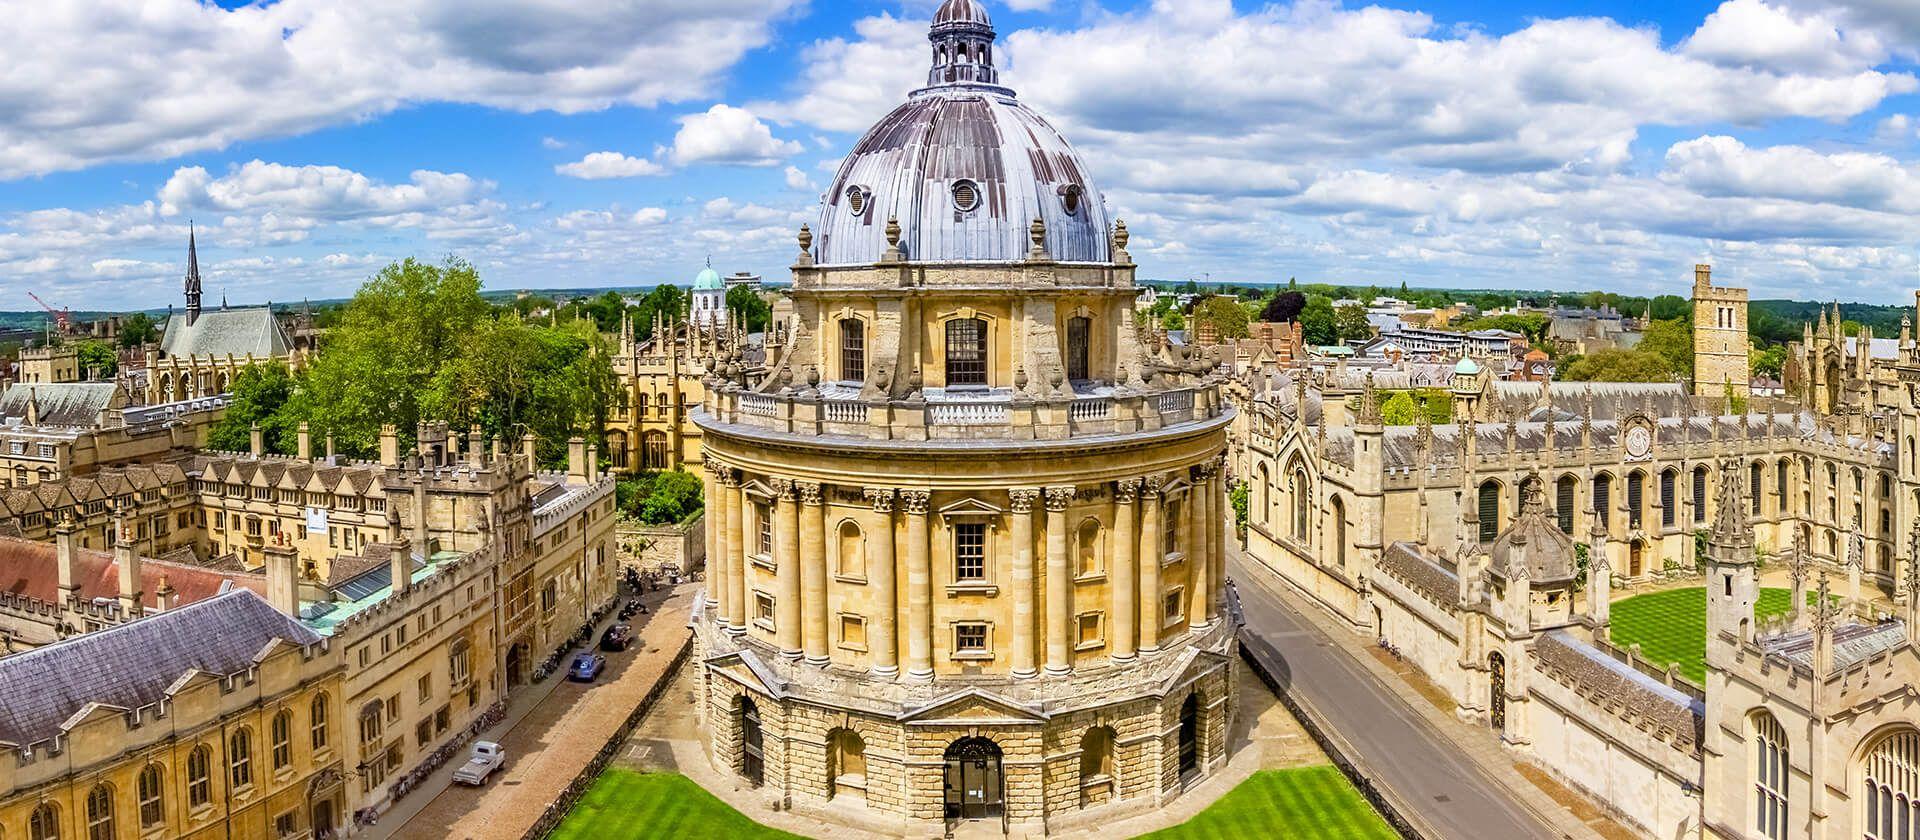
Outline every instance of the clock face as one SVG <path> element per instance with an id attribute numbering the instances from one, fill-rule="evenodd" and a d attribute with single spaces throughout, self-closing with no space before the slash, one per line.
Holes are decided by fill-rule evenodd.
<path id="1" fill-rule="evenodd" d="M 1628 430 L 1625 441 L 1626 451 L 1629 456 L 1637 458 L 1646 456 L 1650 450 L 1651 442 L 1651 433 L 1645 426 L 1637 426 Z"/>

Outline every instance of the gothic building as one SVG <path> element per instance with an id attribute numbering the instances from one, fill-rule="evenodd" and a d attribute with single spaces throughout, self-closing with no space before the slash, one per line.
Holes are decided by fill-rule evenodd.
<path id="1" fill-rule="evenodd" d="M 693 616 L 703 723 L 712 760 L 794 808 L 918 834 L 965 819 L 1039 832 L 1159 807 L 1225 762 L 1232 705 L 1233 628 L 1223 608 L 1223 446 L 1232 411 L 1220 397 L 1217 361 L 1144 340 L 1135 323 L 1135 274 L 1124 224 L 1112 222 L 1082 160 L 1054 129 L 998 83 L 991 22 L 975 0 L 948 0 L 934 16 L 930 81 L 864 137 L 843 163 L 814 225 L 799 232 L 790 338 L 755 385 L 732 353 L 714 368 L 698 413 L 708 485 L 710 589 Z"/>
<path id="2" fill-rule="evenodd" d="M 202 306 L 202 286 L 194 237 L 190 234 L 187 272 L 184 282 L 186 306 L 183 314 L 170 313 L 163 326 L 159 351 L 147 355 L 147 403 L 156 404 L 202 399 L 227 393 L 240 371 L 252 364 L 276 360 L 301 365 L 305 351 L 297 352 L 269 305 L 228 309 L 223 298 L 219 309 L 205 310 Z"/>

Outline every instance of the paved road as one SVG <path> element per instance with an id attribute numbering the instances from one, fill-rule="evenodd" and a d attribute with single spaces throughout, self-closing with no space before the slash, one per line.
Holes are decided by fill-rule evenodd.
<path id="1" fill-rule="evenodd" d="M 1410 809 L 1436 834 L 1434 840 L 1515 840 L 1565 836 L 1522 808 L 1443 734 L 1435 730 L 1398 694 L 1411 688 L 1385 685 L 1313 623 L 1298 614 L 1276 594 L 1285 584 L 1269 569 L 1235 557 L 1228 568 L 1240 596 L 1251 646 L 1281 663 L 1275 676 L 1295 697 L 1320 715 L 1352 747 L 1362 768 Z"/>

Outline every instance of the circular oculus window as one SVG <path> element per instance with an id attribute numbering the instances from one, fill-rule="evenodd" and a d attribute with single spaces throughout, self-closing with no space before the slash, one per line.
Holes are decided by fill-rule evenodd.
<path id="1" fill-rule="evenodd" d="M 855 216 L 861 216 L 866 213 L 870 205 L 870 193 L 864 187 L 855 186 L 847 188 L 845 192 L 845 200 L 850 213 Z"/>
<path id="2" fill-rule="evenodd" d="M 980 202 L 980 193 L 978 185 L 970 180 L 961 180 L 955 182 L 952 187 L 952 198 L 955 208 L 961 212 L 969 212 L 977 208 Z"/>

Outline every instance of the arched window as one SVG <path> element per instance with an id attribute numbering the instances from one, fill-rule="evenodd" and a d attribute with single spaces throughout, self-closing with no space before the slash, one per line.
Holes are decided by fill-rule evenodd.
<path id="1" fill-rule="evenodd" d="M 1343 500 L 1338 496 L 1334 496 L 1331 501 L 1330 510 L 1334 522 L 1335 530 L 1332 542 L 1333 560 L 1337 568 L 1344 570 L 1346 566 L 1347 552 L 1347 527 L 1345 506 Z"/>
<path id="2" fill-rule="evenodd" d="M 329 727 L 328 696 L 320 693 L 312 699 L 310 710 L 310 747 L 316 752 L 326 749 L 330 742 Z"/>
<path id="3" fill-rule="evenodd" d="M 838 728 L 828 734 L 828 770 L 831 787 L 829 797 L 851 792 L 864 793 L 866 786 L 866 766 L 864 741 L 859 734 L 850 729 Z"/>
<path id="4" fill-rule="evenodd" d="M 1789 757 L 1785 730 L 1771 714 L 1760 712 L 1753 716 L 1750 725 L 1755 763 L 1752 775 L 1754 779 L 1754 833 L 1770 840 L 1784 840 L 1789 807 L 1788 782 L 1790 771 Z"/>
<path id="5" fill-rule="evenodd" d="M 1256 467 L 1252 503 L 1255 522 L 1264 525 L 1269 522 L 1270 498 L 1270 475 L 1266 466 L 1263 462 Z"/>
<path id="6" fill-rule="evenodd" d="M 1564 475 L 1556 483 L 1555 511 L 1558 527 L 1565 533 L 1570 535 L 1574 533 L 1577 483 L 1577 478 L 1571 475 Z"/>
<path id="7" fill-rule="evenodd" d="M 958 318 L 947 322 L 945 332 L 945 364 L 946 384 L 950 386 L 987 385 L 987 322 L 977 318 Z"/>
<path id="8" fill-rule="evenodd" d="M 251 785 L 253 779 L 251 771 L 251 744 L 249 731 L 242 727 L 232 734 L 229 741 L 229 754 L 230 780 L 232 787 L 239 788 Z"/>
<path id="9" fill-rule="evenodd" d="M 107 785 L 102 784 L 94 786 L 87 796 L 85 806 L 88 840 L 116 840 L 113 794 Z"/>
<path id="10" fill-rule="evenodd" d="M 669 467 L 668 437 L 665 433 L 657 431 L 651 431 L 643 434 L 642 439 L 643 449 L 642 456 L 644 469 L 651 470 L 663 470 Z"/>
<path id="11" fill-rule="evenodd" d="M 1676 494 L 1677 474 L 1676 470 L 1670 468 L 1661 473 L 1659 490 L 1662 509 L 1661 518 L 1661 525 L 1671 527 L 1677 523 L 1677 498 Z"/>
<path id="12" fill-rule="evenodd" d="M 838 530 L 838 541 L 837 572 L 840 576 L 852 578 L 864 578 L 866 574 L 866 552 L 863 532 L 857 523 L 849 520 L 842 523 Z"/>
<path id="13" fill-rule="evenodd" d="M 1293 537 L 1305 543 L 1309 539 L 1310 499 L 1311 494 L 1309 481 L 1304 468 L 1295 468 L 1291 493 L 1293 505 Z"/>
<path id="14" fill-rule="evenodd" d="M 58 813 L 54 805 L 50 803 L 43 803 L 32 811 L 29 818 L 28 831 L 29 840 L 60 840 L 60 831 Z"/>
<path id="15" fill-rule="evenodd" d="M 1068 319 L 1066 331 L 1066 358 L 1067 378 L 1072 381 L 1089 380 L 1089 348 L 1091 328 L 1091 319 L 1077 316 Z"/>
<path id="16" fill-rule="evenodd" d="M 1705 522 L 1707 515 L 1707 467 L 1703 465 L 1695 468 L 1692 474 L 1692 505 L 1693 509 L 1692 518 L 1695 523 Z"/>
<path id="17" fill-rule="evenodd" d="M 211 765 L 212 753 L 210 748 L 204 744 L 196 747 L 190 754 L 188 759 L 187 780 L 188 803 L 190 807 L 198 807 L 208 804 L 211 800 Z"/>
<path id="18" fill-rule="evenodd" d="M 292 711 L 282 710 L 272 718 L 270 729 L 271 759 L 273 770 L 278 771 L 292 765 L 291 741 Z"/>
<path id="19" fill-rule="evenodd" d="M 630 466 L 626 433 L 619 431 L 608 431 L 607 436 L 607 444 L 612 466 L 617 469 L 624 469 Z"/>
<path id="20" fill-rule="evenodd" d="M 1862 771 L 1864 787 L 1864 839 L 1869 840 L 1913 840 L 1920 835 L 1920 734 L 1910 730 L 1886 737 L 1867 755 Z"/>
<path id="21" fill-rule="evenodd" d="M 1627 488 L 1628 526 L 1632 528 L 1642 528 L 1644 521 L 1644 473 L 1636 470 L 1628 475 Z"/>
<path id="22" fill-rule="evenodd" d="M 137 781 L 137 800 L 140 824 L 143 829 L 160 824 L 164 819 L 164 781 L 162 768 L 156 764 L 150 764 L 142 769 Z"/>
<path id="23" fill-rule="evenodd" d="M 1488 479 L 1478 487 L 1477 507 L 1478 525 L 1478 538 L 1482 543 L 1493 542 L 1497 537 L 1501 526 L 1500 515 L 1500 497 L 1501 489 L 1499 483 Z"/>
<path id="24" fill-rule="evenodd" d="M 1782 458 L 1775 466 L 1775 491 L 1777 510 L 1779 514 L 1784 515 L 1788 514 L 1790 505 L 1789 492 L 1789 460 Z"/>
<path id="25" fill-rule="evenodd" d="M 866 379 L 865 366 L 865 338 L 864 323 L 857 318 L 844 318 L 839 320 L 840 338 L 840 379 L 849 381 L 862 382 Z"/>
<path id="26" fill-rule="evenodd" d="M 1116 734 L 1112 728 L 1104 726 L 1090 728 L 1084 735 L 1081 742 L 1080 769 L 1081 803 L 1082 807 L 1100 804 L 1111 799 L 1113 792 L 1115 775 L 1114 758 Z"/>
<path id="27" fill-rule="evenodd" d="M 1075 534 L 1075 551 L 1077 575 L 1091 575 L 1101 571 L 1099 545 L 1101 525 L 1097 519 L 1087 518 L 1080 525 Z"/>
<path id="28" fill-rule="evenodd" d="M 1594 511 L 1602 526 L 1611 526 L 1611 475 L 1604 473 L 1593 476 L 1592 501 Z"/>

